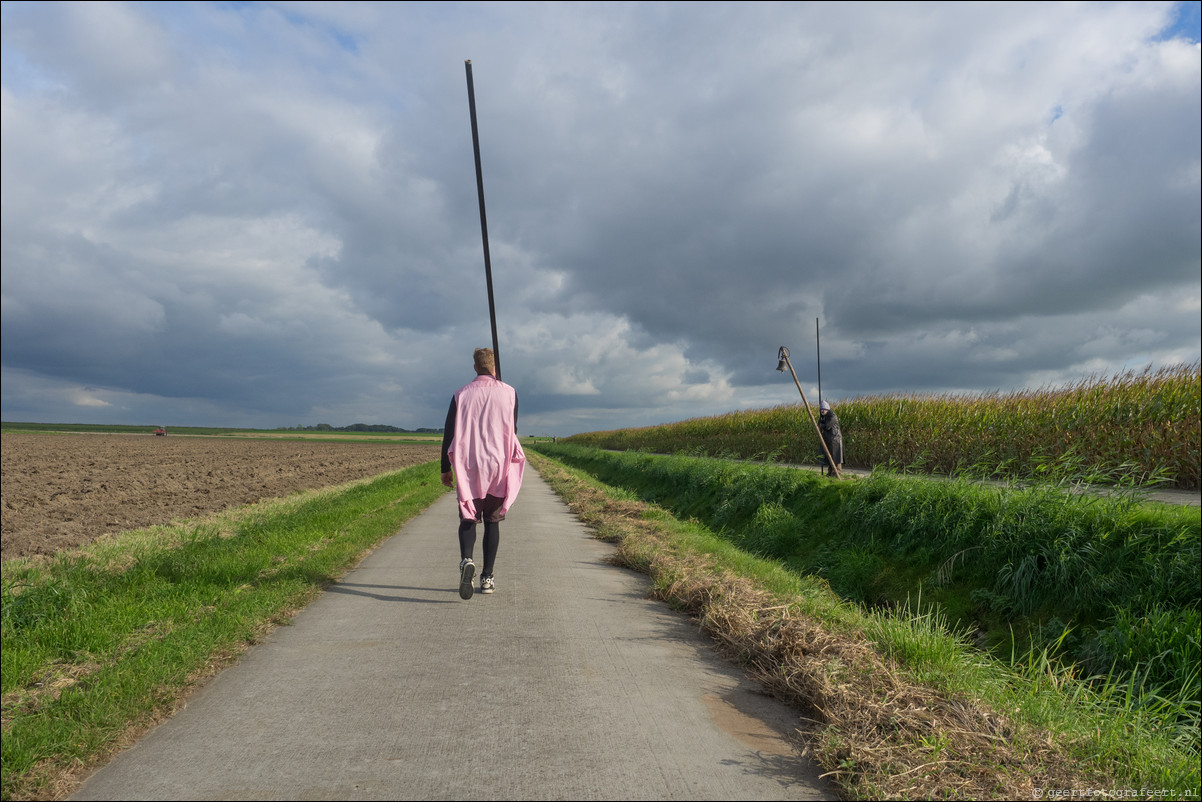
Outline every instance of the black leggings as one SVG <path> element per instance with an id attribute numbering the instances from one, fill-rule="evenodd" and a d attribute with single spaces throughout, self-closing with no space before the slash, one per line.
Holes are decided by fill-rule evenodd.
<path id="1" fill-rule="evenodd" d="M 483 565 L 482 576 L 492 576 L 499 543 L 499 522 L 486 522 L 484 524 L 483 547 Z M 461 551 L 461 559 L 469 559 L 473 557 L 473 552 L 476 539 L 476 522 L 471 520 L 460 520 L 458 533 Z"/>

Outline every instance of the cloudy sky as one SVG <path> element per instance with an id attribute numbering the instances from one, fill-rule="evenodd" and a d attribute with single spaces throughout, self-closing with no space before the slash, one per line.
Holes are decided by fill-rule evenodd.
<path id="1" fill-rule="evenodd" d="M 471 378 L 471 349 L 491 342 L 464 60 L 472 59 L 503 377 L 520 391 L 522 433 L 567 435 L 797 402 L 792 380 L 775 371 L 777 347 L 788 346 L 811 401 L 817 398 L 816 324 L 820 325 L 822 393 L 830 401 L 866 394 L 1003 391 L 1200 360 L 1200 3 L 203 3 L 4 3 L 2 7 L 2 412 L 3 420 L 259 427 L 363 423 L 440 427 L 451 392 Z"/>

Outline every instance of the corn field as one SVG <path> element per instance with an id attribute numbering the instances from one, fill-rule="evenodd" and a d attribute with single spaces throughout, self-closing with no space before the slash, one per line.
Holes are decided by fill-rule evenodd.
<path id="1" fill-rule="evenodd" d="M 843 435 L 846 467 L 869 469 L 880 465 L 941 474 L 963 474 L 1020 480 L 1044 478 L 1139 486 L 1150 484 L 1195 490 L 1202 486 L 1202 382 L 1198 363 L 1090 378 L 1064 388 L 1048 388 L 1004 394 L 922 396 L 896 395 L 858 397 L 834 404 Z M 775 460 L 788 463 L 814 463 L 821 452 L 818 436 L 801 403 L 653 426 L 574 435 L 568 442 L 608 449 Z"/>

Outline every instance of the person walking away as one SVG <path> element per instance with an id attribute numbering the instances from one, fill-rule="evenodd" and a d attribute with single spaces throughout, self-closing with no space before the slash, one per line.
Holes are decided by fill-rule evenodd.
<path id="1" fill-rule="evenodd" d="M 494 568 L 499 544 L 500 524 L 517 497 L 522 483 L 526 458 L 517 436 L 518 399 L 515 389 L 496 378 L 494 351 L 488 348 L 476 348 L 472 357 L 477 378 L 455 392 L 451 400 L 444 427 L 441 462 L 442 484 L 456 489 L 459 520 L 458 534 L 461 556 L 459 567 L 459 594 L 466 601 L 474 594 L 473 581 L 476 569 L 473 558 L 478 523 L 483 523 L 483 569 L 480 575 L 480 593 L 489 594 L 495 591 Z"/>
<path id="2" fill-rule="evenodd" d="M 830 455 L 833 466 L 828 464 L 824 473 L 835 476 L 836 469 L 841 469 L 843 461 L 843 442 L 838 418 L 831 408 L 828 402 L 822 400 L 820 404 L 819 427 L 823 440 Z"/>

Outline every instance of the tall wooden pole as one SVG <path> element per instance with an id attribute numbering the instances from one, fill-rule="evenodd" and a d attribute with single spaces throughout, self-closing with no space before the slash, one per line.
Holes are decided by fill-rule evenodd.
<path id="1" fill-rule="evenodd" d="M 818 398 L 820 406 L 822 401 L 821 376 L 820 338 L 819 325 L 819 318 L 816 317 L 816 337 L 817 359 L 818 389 Z"/>
<path id="2" fill-rule="evenodd" d="M 501 370 L 493 288 L 482 172 L 471 60 L 465 60 L 465 66 L 469 104 L 478 191 L 482 239 L 492 339 L 496 373 L 496 378 L 501 379 Z"/>

